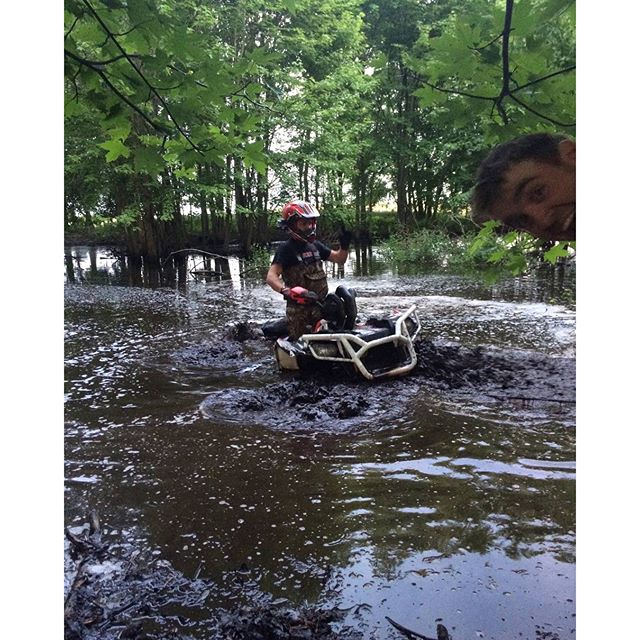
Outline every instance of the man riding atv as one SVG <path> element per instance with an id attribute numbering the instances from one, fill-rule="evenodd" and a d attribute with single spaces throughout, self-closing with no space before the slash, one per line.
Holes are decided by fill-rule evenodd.
<path id="1" fill-rule="evenodd" d="M 286 311 L 289 336 L 292 340 L 296 340 L 304 334 L 312 333 L 322 317 L 322 307 L 316 302 L 322 302 L 328 294 L 327 276 L 321 263 L 325 260 L 344 265 L 347 257 L 352 234 L 343 227 L 339 237 L 340 249 L 333 250 L 316 239 L 316 223 L 320 214 L 315 206 L 305 201 L 297 200 L 288 203 L 284 206 L 278 226 L 286 230 L 290 237 L 276 252 L 265 281 L 273 290 L 282 294 L 287 302 Z"/>

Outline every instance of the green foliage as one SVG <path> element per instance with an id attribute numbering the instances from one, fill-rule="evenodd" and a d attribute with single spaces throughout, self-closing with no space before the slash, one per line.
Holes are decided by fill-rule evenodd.
<path id="1" fill-rule="evenodd" d="M 545 250 L 545 243 L 524 232 L 511 231 L 503 235 L 497 233 L 501 225 L 499 221 L 487 221 L 482 227 L 469 246 L 467 251 L 470 256 L 488 264 L 498 265 L 504 268 L 514 275 L 521 274 L 531 267 L 533 263 L 537 263 L 542 259 L 551 264 L 555 264 L 558 260 L 570 256 L 575 247 L 575 243 L 564 242 L 554 243 L 551 248 Z"/>
<path id="2" fill-rule="evenodd" d="M 416 232 L 410 232 L 402 231 L 392 236 L 386 241 L 382 243 L 381 251 L 384 256 L 400 264 L 419 265 L 420 267 L 445 268 L 456 255 L 462 254 L 459 240 L 454 240 L 446 234 L 439 231 L 423 229 Z"/>
<path id="3" fill-rule="evenodd" d="M 107 164 L 104 152 L 97 147 L 96 142 L 102 134 L 98 121 L 91 113 L 84 111 L 74 116 L 74 126 L 65 132 L 65 152 L 64 173 L 65 195 L 65 220 L 68 227 L 76 223 L 76 217 L 82 217 L 86 224 L 91 212 L 98 211 L 104 206 L 105 187 L 113 178 L 113 168 Z"/>
<path id="4" fill-rule="evenodd" d="M 88 2 L 67 0 L 65 7 L 65 87 L 66 131 L 72 136 L 76 118 L 89 111 L 102 132 L 95 144 L 105 151 L 106 162 L 127 161 L 135 172 L 158 176 L 171 167 L 179 178 L 193 179 L 196 160 L 223 163 L 227 154 L 236 153 L 244 158 L 246 164 L 264 172 L 266 164 L 263 141 L 255 136 L 260 134 L 262 114 L 257 105 L 263 85 L 252 79 L 275 61 L 277 56 L 253 45 L 239 53 L 228 49 L 222 39 L 211 35 L 218 23 L 217 9 L 189 0 L 133 0 L 125 4 L 99 0 Z"/>
<path id="5" fill-rule="evenodd" d="M 331 207 L 327 207 L 323 209 L 320 221 L 323 229 L 338 229 L 342 223 L 348 228 L 353 228 L 355 222 L 353 209 L 345 206 L 335 206 Z"/>
<path id="6" fill-rule="evenodd" d="M 545 252 L 542 242 L 524 233 L 512 232 L 502 235 L 496 233 L 499 223 L 490 220 L 477 234 L 470 233 L 455 237 L 441 230 L 423 229 L 416 232 L 402 231 L 393 235 L 381 244 L 381 250 L 387 259 L 405 267 L 415 265 L 422 269 L 426 266 L 435 270 L 444 270 L 464 272 L 472 271 L 486 276 L 490 279 L 502 274 L 518 275 L 540 264 L 541 260 L 554 264 L 559 259 L 571 255 L 566 243 L 560 243 Z"/>
<path id="7" fill-rule="evenodd" d="M 342 223 L 377 240 L 393 233 L 409 245 L 391 242 L 397 253 L 435 264 L 505 265 L 513 271 L 527 267 L 529 256 L 542 251 L 519 238 L 481 236 L 473 244 L 467 201 L 476 167 L 490 145 L 521 132 L 549 128 L 550 119 L 569 122 L 575 115 L 575 73 L 563 70 L 575 64 L 575 5 L 565 0 L 516 0 L 509 42 L 511 94 L 497 101 L 503 86 L 500 31 L 504 28 L 505 4 L 494 0 L 385 0 L 222 0 L 212 3 L 201 0 L 65 0 L 65 223 L 67 227 L 113 220 L 132 231 L 141 226 L 143 211 L 154 224 L 163 225 L 159 238 L 178 233 L 179 223 L 218 240 L 240 226 L 248 242 L 262 242 L 278 216 L 268 213 L 295 197 L 318 202 L 322 213 L 321 232 L 331 237 Z M 179 219 L 180 204 L 188 201 L 199 210 L 203 202 L 209 216 Z M 557 259 L 572 247 L 544 247 L 548 260 Z M 397 213 L 374 212 L 379 203 L 396 200 Z M 465 259 L 460 252 L 465 244 L 476 247 Z M 415 240 L 397 232 L 419 231 Z"/>
<path id="8" fill-rule="evenodd" d="M 556 243 L 548 250 L 544 254 L 544 260 L 554 265 L 559 259 L 571 256 L 575 249 L 575 242 L 568 242 L 564 241 Z"/>
<path id="9" fill-rule="evenodd" d="M 271 264 L 272 256 L 272 252 L 268 249 L 261 245 L 255 245 L 255 244 L 250 247 L 250 251 L 245 261 L 245 270 L 250 269 L 258 270 L 266 272 Z"/>
<path id="10" fill-rule="evenodd" d="M 372 211 L 365 216 L 366 223 L 366 227 L 373 242 L 378 242 L 391 236 L 396 234 L 398 229 L 398 222 L 395 212 Z"/>
<path id="11" fill-rule="evenodd" d="M 424 109 L 438 107 L 455 127 L 479 122 L 488 145 L 528 131 L 548 130 L 550 126 L 573 133 L 575 124 L 575 5 L 569 0 L 515 0 L 508 41 L 501 35 L 505 26 L 505 4 L 489 0 L 461 3 L 440 21 L 437 36 L 429 25 L 423 25 L 418 45 L 407 57 L 407 62 L 423 79 L 423 84 L 415 93 Z M 509 70 L 505 92 L 502 63 L 503 50 L 508 45 Z"/>

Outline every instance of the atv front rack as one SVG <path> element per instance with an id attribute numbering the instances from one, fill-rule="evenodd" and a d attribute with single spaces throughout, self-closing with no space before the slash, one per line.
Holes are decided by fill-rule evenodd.
<path id="1" fill-rule="evenodd" d="M 297 342 L 292 344 L 285 340 L 278 340 L 278 347 L 288 351 L 289 356 L 295 359 L 297 344 L 316 360 L 334 362 L 351 363 L 360 375 L 369 380 L 386 377 L 403 376 L 415 367 L 417 360 L 414 343 L 421 329 L 420 321 L 416 313 L 416 306 L 412 305 L 408 310 L 396 317 L 379 321 L 373 325 L 367 324 L 352 332 L 316 333 L 302 335 Z M 293 368 L 284 364 L 284 368 Z M 279 360 L 281 367 L 283 362 Z"/>

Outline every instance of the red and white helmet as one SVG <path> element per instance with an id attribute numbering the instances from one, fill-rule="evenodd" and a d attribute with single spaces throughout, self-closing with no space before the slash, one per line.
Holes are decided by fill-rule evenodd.
<path id="1" fill-rule="evenodd" d="M 282 218 L 279 222 L 280 227 L 288 230 L 295 239 L 312 242 L 315 238 L 315 224 L 307 233 L 302 235 L 293 230 L 295 221 L 301 219 L 312 220 L 318 218 L 320 214 L 315 206 L 308 202 L 300 200 L 296 200 L 290 202 L 285 205 L 282 211 Z"/>

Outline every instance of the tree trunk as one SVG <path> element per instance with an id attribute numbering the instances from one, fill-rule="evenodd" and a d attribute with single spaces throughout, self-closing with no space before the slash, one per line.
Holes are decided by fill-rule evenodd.
<path id="1" fill-rule="evenodd" d="M 146 262 L 153 264 L 158 264 L 160 255 L 158 236 L 158 230 L 155 218 L 154 206 L 152 202 L 145 198 L 142 204 L 142 213 L 139 230 L 140 235 L 142 255 Z"/>
<path id="2" fill-rule="evenodd" d="M 201 233 L 203 238 L 203 242 L 206 243 L 209 239 L 210 235 L 209 222 L 209 216 L 207 210 L 207 200 L 205 191 L 201 190 L 199 193 L 199 201 L 201 225 Z M 205 169 L 202 165 L 198 165 L 198 179 L 201 184 L 208 184 L 207 179 L 207 173 Z"/>
<path id="3" fill-rule="evenodd" d="M 234 183 L 235 209 L 235 216 L 241 250 L 245 255 L 249 253 L 249 249 L 252 243 L 252 239 L 253 231 L 249 216 L 247 212 L 250 208 L 250 204 L 247 191 L 248 190 L 243 183 L 242 161 L 238 158 L 234 158 Z"/>
<path id="4" fill-rule="evenodd" d="M 397 216 L 399 221 L 403 226 L 407 225 L 408 209 L 407 205 L 406 182 L 406 169 L 402 160 L 398 159 L 396 170 L 396 190 L 397 212 Z"/>

